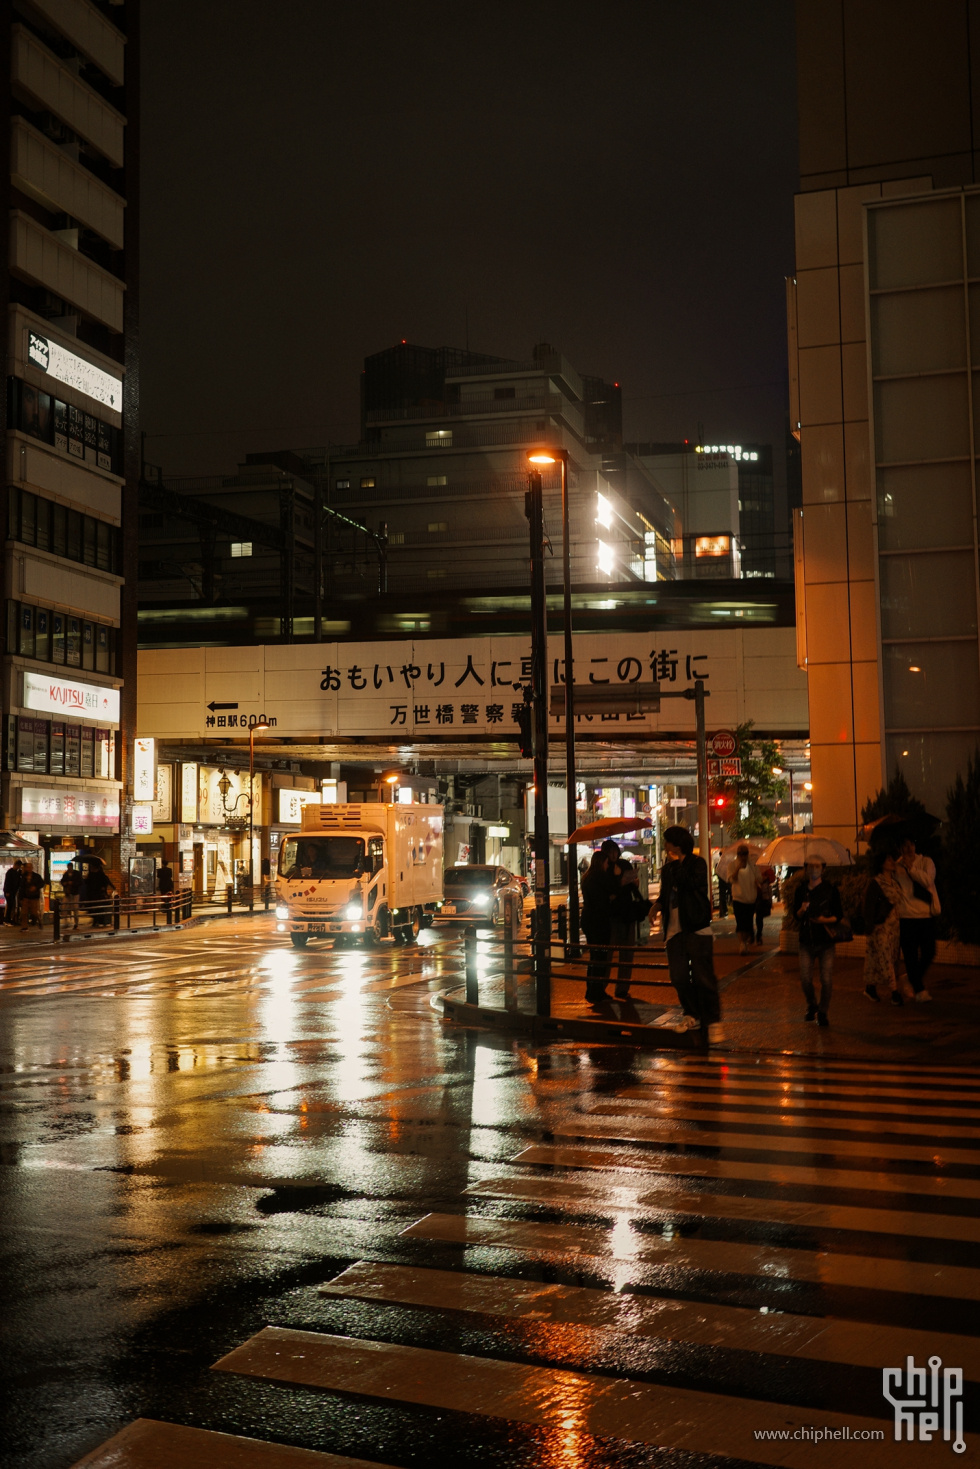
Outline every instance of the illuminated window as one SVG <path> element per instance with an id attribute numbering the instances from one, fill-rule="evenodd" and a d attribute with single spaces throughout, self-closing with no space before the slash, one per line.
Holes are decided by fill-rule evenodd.
<path id="1" fill-rule="evenodd" d="M 447 485 L 447 475 L 428 476 L 426 482 L 428 487 L 439 487 Z"/>
<path id="2" fill-rule="evenodd" d="M 448 523 L 444 521 L 437 521 L 428 524 L 428 531 L 431 533 L 439 533 L 448 531 Z"/>
<path id="3" fill-rule="evenodd" d="M 439 568 L 431 568 L 427 570 L 426 575 L 428 579 L 438 579 L 443 578 L 447 575 L 445 569 Z"/>
<path id="4" fill-rule="evenodd" d="M 727 536 L 702 536 L 695 539 L 695 557 L 708 557 L 729 556 L 731 547 L 731 538 Z"/>
<path id="5" fill-rule="evenodd" d="M 350 488 L 350 479 L 337 479 L 335 482 L 335 488 L 345 490 Z"/>
<path id="6" fill-rule="evenodd" d="M 452 430 L 436 430 L 434 431 L 427 431 L 425 437 L 427 447 L 452 447 Z"/>
<path id="7" fill-rule="evenodd" d="M 362 477 L 360 480 L 360 489 L 373 488 L 376 486 L 376 481 L 374 477 Z"/>
<path id="8" fill-rule="evenodd" d="M 608 499 L 603 494 L 597 493 L 597 513 L 596 518 L 597 522 L 608 529 L 612 524 L 612 508 Z"/>
<path id="9" fill-rule="evenodd" d="M 405 541 L 405 532 L 393 532 L 388 534 L 388 544 L 392 546 L 403 545 Z"/>
<path id="10" fill-rule="evenodd" d="M 615 559 L 613 548 L 603 541 L 598 541 L 597 563 L 597 567 L 600 573 L 609 575 L 613 572 L 615 564 Z"/>
<path id="11" fill-rule="evenodd" d="M 253 553 L 252 542 L 230 543 L 230 554 L 232 558 L 251 557 Z"/>

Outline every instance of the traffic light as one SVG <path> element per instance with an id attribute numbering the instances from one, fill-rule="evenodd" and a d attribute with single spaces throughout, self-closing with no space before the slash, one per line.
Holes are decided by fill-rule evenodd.
<path id="1" fill-rule="evenodd" d="M 726 797 L 719 795 L 714 800 L 714 804 L 716 808 L 723 808 L 726 804 Z"/>

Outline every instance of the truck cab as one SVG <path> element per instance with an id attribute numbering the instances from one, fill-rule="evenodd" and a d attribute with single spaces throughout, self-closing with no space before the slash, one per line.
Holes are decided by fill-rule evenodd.
<path id="1" fill-rule="evenodd" d="M 294 947 L 303 948 L 312 935 L 347 942 L 413 942 L 422 927 L 431 924 L 431 915 L 442 896 L 442 813 L 439 807 L 376 803 L 359 805 L 306 806 L 303 813 L 303 828 L 281 844 L 277 880 L 277 925 L 280 932 L 289 932 Z"/>

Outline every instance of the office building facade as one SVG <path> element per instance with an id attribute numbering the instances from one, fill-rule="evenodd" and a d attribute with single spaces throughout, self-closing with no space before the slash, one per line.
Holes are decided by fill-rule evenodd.
<path id="1" fill-rule="evenodd" d="M 942 814 L 947 789 L 980 740 L 980 672 L 974 367 L 979 349 L 975 279 L 980 275 L 980 199 L 972 123 L 979 97 L 969 63 L 969 4 L 951 4 L 931 13 L 916 5 L 798 0 L 801 189 L 796 201 L 796 271 L 788 290 L 792 423 L 801 445 L 802 506 L 797 515 L 799 653 L 808 670 L 814 829 L 853 844 L 863 806 L 898 768 L 927 807 Z"/>
<path id="2" fill-rule="evenodd" d="M 3 827 L 36 834 L 48 847 L 94 846 L 125 871 L 134 846 L 124 786 L 130 771 L 127 747 L 135 725 L 136 585 L 130 569 L 137 543 L 127 488 L 138 476 L 138 8 L 137 0 L 101 6 L 89 0 L 18 0 L 5 11 L 0 74 L 9 79 L 5 100 L 9 170 L 6 176 L 9 223 L 0 275 L 5 315 L 4 466 Z"/>

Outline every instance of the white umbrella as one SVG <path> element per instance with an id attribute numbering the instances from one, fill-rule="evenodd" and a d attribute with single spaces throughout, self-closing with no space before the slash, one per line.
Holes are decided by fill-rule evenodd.
<path id="1" fill-rule="evenodd" d="M 755 861 L 761 857 L 765 849 L 765 843 L 751 839 L 740 839 L 737 841 L 729 844 L 718 851 L 715 855 L 719 858 L 736 858 L 739 848 L 744 846 L 748 848 L 751 860 Z"/>
<path id="2" fill-rule="evenodd" d="M 762 861 L 764 865 L 799 867 L 804 865 L 808 857 L 820 858 L 829 866 L 841 866 L 852 865 L 853 860 L 849 851 L 833 839 L 803 834 L 781 836 L 772 841 L 763 854 Z"/>

